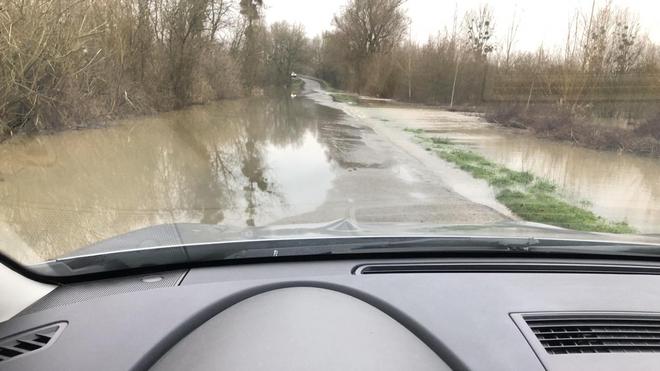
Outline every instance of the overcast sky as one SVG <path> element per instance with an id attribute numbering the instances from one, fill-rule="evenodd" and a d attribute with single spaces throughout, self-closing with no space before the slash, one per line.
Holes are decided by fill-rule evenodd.
<path id="1" fill-rule="evenodd" d="M 541 43 L 550 48 L 558 47 L 565 41 L 568 21 L 575 12 L 577 6 L 588 12 L 593 0 L 493 0 L 489 1 L 477 0 L 407 0 L 408 15 L 412 20 L 412 34 L 417 41 L 426 41 L 428 37 L 446 28 L 451 28 L 456 7 L 461 20 L 466 9 L 475 8 L 482 4 L 489 4 L 494 13 L 496 28 L 495 36 L 502 40 L 512 18 L 516 13 L 520 22 L 518 34 L 517 50 L 535 50 Z M 348 0 L 266 0 L 266 19 L 268 23 L 283 20 L 304 25 L 309 36 L 314 36 L 332 28 L 331 23 L 333 15 L 338 12 Z M 628 9 L 638 16 L 643 29 L 654 42 L 660 42 L 660 0 L 612 0 L 613 5 Z M 604 4 L 608 0 L 596 0 L 596 6 Z"/>

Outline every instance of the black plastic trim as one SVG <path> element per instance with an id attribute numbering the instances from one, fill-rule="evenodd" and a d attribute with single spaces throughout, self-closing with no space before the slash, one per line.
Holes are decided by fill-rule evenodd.
<path id="1" fill-rule="evenodd" d="M 437 258 L 506 259 L 565 259 L 575 261 L 609 260 L 614 261 L 634 261 L 638 263 L 660 263 L 660 256 L 654 257 L 627 256 L 589 253 L 555 253 L 533 252 L 442 252 L 424 251 L 426 252 L 363 253 L 291 256 L 260 258 L 248 258 L 198 262 L 185 262 L 178 264 L 155 265 L 129 269 L 70 276 L 53 276 L 41 275 L 18 263 L 0 253 L 0 262 L 19 274 L 38 282 L 58 285 L 104 279 L 181 269 L 220 266 L 232 266 L 250 264 L 325 261 L 336 261 L 374 259 L 382 260 L 393 259 Z M 652 273 L 636 271 L 629 274 L 652 274 Z M 616 271 L 605 271 L 602 273 L 621 273 Z M 575 263 L 578 267 L 584 263 Z"/>
<path id="2" fill-rule="evenodd" d="M 364 264 L 354 267 L 352 273 L 358 275 L 385 274 L 414 274 L 441 273 L 568 273 L 591 274 L 637 274 L 660 275 L 660 266 L 613 264 L 575 263 L 534 262 L 423 262 L 421 263 L 398 263 Z"/>

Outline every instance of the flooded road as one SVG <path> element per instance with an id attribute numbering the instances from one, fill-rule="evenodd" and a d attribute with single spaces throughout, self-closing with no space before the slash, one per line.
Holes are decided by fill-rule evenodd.
<path id="1" fill-rule="evenodd" d="M 332 119 L 332 111 L 288 100 L 256 99 L 247 101 L 231 101 L 154 116 L 121 121 L 109 128 L 85 130 L 11 141 L 0 146 L 0 240 L 4 245 L 21 246 L 21 252 L 35 251 L 41 258 L 57 256 L 64 251 L 145 226 L 183 221 L 213 224 L 253 225 L 314 209 L 322 202 L 334 176 L 327 150 L 317 139 L 320 119 Z"/>
<path id="2" fill-rule="evenodd" d="M 385 125 L 401 128 L 417 128 L 439 137 L 448 138 L 455 142 L 468 146 L 488 159 L 514 170 L 531 172 L 536 175 L 550 180 L 559 186 L 562 192 L 567 198 L 588 208 L 598 215 L 613 221 L 626 221 L 641 233 L 660 234 L 660 160 L 627 154 L 587 149 L 564 143 L 534 138 L 519 131 L 494 127 L 473 116 L 432 109 L 382 108 L 357 108 L 364 115 L 380 121 Z"/>
<path id="3" fill-rule="evenodd" d="M 344 217 L 359 223 L 425 223 L 437 225 L 492 225 L 517 219 L 495 200 L 494 192 L 487 184 L 451 166 L 413 141 L 403 128 L 418 128 L 469 146 L 491 160 L 516 170 L 526 170 L 557 183 L 568 198 L 582 203 L 597 214 L 614 221 L 625 220 L 642 233 L 660 233 L 660 163 L 655 159 L 589 150 L 560 143 L 545 141 L 485 124 L 476 117 L 431 109 L 359 107 L 336 103 L 313 81 L 308 80 L 304 97 L 266 97 L 221 102 L 163 114 L 118 121 L 108 127 L 13 139 L 0 145 L 0 248 L 22 263 L 34 263 L 66 254 L 95 242 L 149 226 L 171 223 L 198 223 L 236 227 L 330 222 Z"/>
<path id="4" fill-rule="evenodd" d="M 108 127 L 13 139 L 0 145 L 0 248 L 21 262 L 32 263 L 62 255 L 95 242 L 144 227 L 167 223 L 197 223 L 239 226 L 320 222 L 349 218 L 358 221 L 456 224 L 471 223 L 483 224 L 505 220 L 505 216 L 489 207 L 476 204 L 453 192 L 421 162 L 359 121 L 337 109 L 319 104 L 308 98 L 291 99 L 287 96 L 226 101 L 153 116 L 122 120 Z"/>

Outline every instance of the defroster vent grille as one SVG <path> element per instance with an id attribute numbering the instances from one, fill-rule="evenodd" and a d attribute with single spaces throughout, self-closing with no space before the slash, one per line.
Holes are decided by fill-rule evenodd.
<path id="1" fill-rule="evenodd" d="M 548 353 L 556 354 L 596 353 L 660 352 L 660 317 L 637 315 L 623 315 L 619 316 L 605 315 L 545 315 L 539 316 L 525 315 L 524 320 Z"/>

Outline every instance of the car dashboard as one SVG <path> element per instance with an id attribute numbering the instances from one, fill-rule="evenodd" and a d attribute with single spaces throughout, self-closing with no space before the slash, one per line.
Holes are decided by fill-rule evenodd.
<path id="1" fill-rule="evenodd" d="M 11 319 L 0 324 L 0 369 L 5 370 L 312 370 L 589 370 L 654 369 L 660 362 L 660 267 L 651 263 L 590 260 L 568 263 L 564 260 L 496 259 L 355 259 L 341 260 L 240 264 L 182 269 L 62 285 Z"/>

